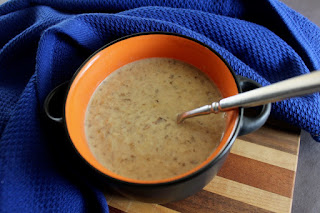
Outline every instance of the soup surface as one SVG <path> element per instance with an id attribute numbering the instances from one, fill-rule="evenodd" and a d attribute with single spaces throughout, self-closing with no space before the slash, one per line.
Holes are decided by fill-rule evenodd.
<path id="1" fill-rule="evenodd" d="M 163 58 L 150 58 L 133 62 L 120 68 L 107 77 L 99 86 L 92 96 L 86 112 L 85 126 L 86 136 L 90 149 L 98 161 L 105 167 L 116 174 L 129 178 L 139 180 L 158 180 L 172 177 L 186 172 L 194 168 L 206 160 L 219 144 L 226 126 L 225 113 L 214 114 L 188 119 L 178 126 L 176 119 L 179 113 L 205 105 L 222 98 L 221 94 L 213 83 L 198 69 L 184 62 L 173 59 Z"/>

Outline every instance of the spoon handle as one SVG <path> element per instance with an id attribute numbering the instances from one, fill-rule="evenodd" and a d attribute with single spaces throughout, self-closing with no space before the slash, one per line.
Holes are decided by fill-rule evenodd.
<path id="1" fill-rule="evenodd" d="M 221 111 L 226 111 L 234 108 L 241 107 L 252 107 L 274 102 L 282 100 L 293 97 L 300 96 L 320 91 L 320 71 L 313 71 L 312 73 L 303 75 L 286 80 L 267 86 L 259 88 L 243 93 L 233 96 L 225 98 L 219 101 L 218 108 L 216 112 Z"/>
<path id="2" fill-rule="evenodd" d="M 210 105 L 206 105 L 186 112 L 182 113 L 177 116 L 177 123 L 181 123 L 185 119 L 201 115 L 204 115 L 212 113 L 217 113 L 223 111 L 227 111 L 239 107 L 252 107 L 266 104 L 271 103 L 292 97 L 304 95 L 320 91 L 320 71 L 313 71 L 312 73 L 303 75 L 296 77 L 263 87 L 259 88 L 232 96 L 222 99 L 218 102 L 214 102 Z"/>

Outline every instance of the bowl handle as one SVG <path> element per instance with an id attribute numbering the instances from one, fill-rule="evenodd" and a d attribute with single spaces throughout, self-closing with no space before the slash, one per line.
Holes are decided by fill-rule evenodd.
<path id="1" fill-rule="evenodd" d="M 242 121 L 240 124 L 240 130 L 238 134 L 239 136 L 251 133 L 252 132 L 257 130 L 264 125 L 268 118 L 270 114 L 271 110 L 271 102 L 260 107 L 258 107 L 254 108 L 259 110 L 258 111 L 257 113 L 256 111 L 254 116 L 248 116 L 244 114 L 250 112 L 248 111 L 252 111 L 252 108 L 244 108 L 244 113 Z M 262 86 L 256 82 L 255 81 L 245 77 L 241 76 L 237 76 L 238 81 L 242 92 L 245 92 Z"/>
<path id="2" fill-rule="evenodd" d="M 66 92 L 69 86 L 69 82 L 64 82 L 52 90 L 47 96 L 44 102 L 43 106 L 45 115 L 48 119 L 57 123 L 62 124 L 64 123 L 64 109 L 66 98 Z"/>

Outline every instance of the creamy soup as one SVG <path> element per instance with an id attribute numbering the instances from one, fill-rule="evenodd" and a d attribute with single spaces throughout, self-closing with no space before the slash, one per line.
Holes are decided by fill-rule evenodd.
<path id="1" fill-rule="evenodd" d="M 150 58 L 133 62 L 120 68 L 107 77 L 99 86 L 92 96 L 86 113 L 85 126 L 86 136 L 90 149 L 98 161 L 109 170 L 124 177 L 139 180 L 156 180 L 168 178 L 182 174 L 194 168 L 206 160 L 219 144 L 226 126 L 226 113 L 215 114 L 188 119 L 181 124 L 176 123 L 177 115 L 182 112 L 205 105 L 222 98 L 221 94 L 213 83 L 199 70 L 193 66 L 178 60 L 165 58 Z"/>

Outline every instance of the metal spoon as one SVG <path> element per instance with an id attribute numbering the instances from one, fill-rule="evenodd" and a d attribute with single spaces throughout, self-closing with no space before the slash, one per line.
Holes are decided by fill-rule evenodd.
<path id="1" fill-rule="evenodd" d="M 214 102 L 210 105 L 206 105 L 180 114 L 177 117 L 177 122 L 178 124 L 184 121 L 185 119 L 197 116 L 210 114 L 211 113 L 217 113 L 227 111 L 239 107 L 252 107 L 262 105 L 267 103 L 271 103 L 296 96 L 300 96 L 320 91 L 320 71 L 313 71 L 312 73 L 306 74 L 296 77 L 292 78 L 267 86 L 259 88 L 232 96 L 222 99 L 218 102 Z"/>

